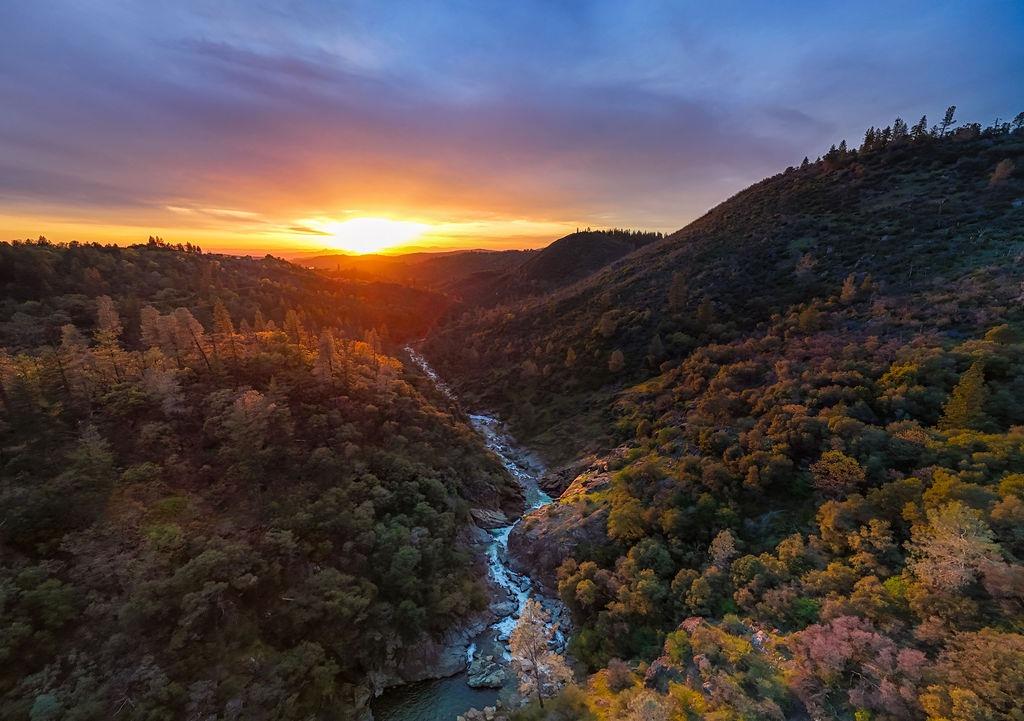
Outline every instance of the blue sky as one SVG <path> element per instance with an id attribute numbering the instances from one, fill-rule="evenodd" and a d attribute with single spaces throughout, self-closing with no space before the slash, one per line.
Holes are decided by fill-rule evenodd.
<path id="1" fill-rule="evenodd" d="M 866 125 L 888 123 L 898 114 L 912 122 L 925 112 L 934 121 L 951 102 L 959 106 L 961 119 L 986 123 L 1024 110 L 1024 2 L 531 2 L 280 2 L 181 0 L 175 3 L 54 1 L 0 4 L 0 98 L 0 238 L 45 234 L 60 240 L 123 240 L 155 230 L 174 240 L 196 239 L 224 247 L 281 247 L 315 241 L 317 223 L 376 215 L 424 222 L 466 245 L 534 243 L 577 225 L 620 225 L 672 231 L 748 184 L 820 152 L 844 137 L 857 141 Z"/>

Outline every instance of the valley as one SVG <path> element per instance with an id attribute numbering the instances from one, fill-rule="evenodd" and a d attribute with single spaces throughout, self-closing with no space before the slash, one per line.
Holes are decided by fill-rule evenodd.
<path id="1" fill-rule="evenodd" d="M 1002 125 L 908 130 L 900 120 L 855 148 L 839 147 L 752 185 L 674 233 L 584 230 L 537 250 L 288 261 L 208 252 L 160 240 L 126 246 L 32 240 L 0 243 L 0 661 L 0 717 L 15 719 L 318 719 L 334 721 L 453 721 L 457 716 L 539 721 L 838 719 L 845 721 L 1017 721 L 1024 687 L 1024 406 L 1024 128 Z"/>

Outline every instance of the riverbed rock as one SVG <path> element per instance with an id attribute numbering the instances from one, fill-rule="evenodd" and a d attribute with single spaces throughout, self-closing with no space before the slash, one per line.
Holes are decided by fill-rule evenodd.
<path id="1" fill-rule="evenodd" d="M 488 706 L 481 709 L 473 708 L 461 715 L 457 716 L 457 721 L 508 721 L 509 717 L 509 712 L 503 707 L 500 701 L 497 706 Z"/>
<path id="2" fill-rule="evenodd" d="M 480 527 L 486 529 L 490 529 L 499 528 L 510 525 L 511 522 L 507 515 L 501 510 L 484 508 L 473 508 L 470 512 L 476 524 Z"/>
<path id="3" fill-rule="evenodd" d="M 510 598 L 499 600 L 497 600 L 492 603 L 490 608 L 495 617 L 502 618 L 513 615 L 517 612 L 518 604 Z"/>
<path id="4" fill-rule="evenodd" d="M 501 688 L 507 680 L 507 672 L 500 658 L 490 655 L 485 656 L 476 656 L 470 665 L 467 674 L 467 685 L 473 688 Z"/>

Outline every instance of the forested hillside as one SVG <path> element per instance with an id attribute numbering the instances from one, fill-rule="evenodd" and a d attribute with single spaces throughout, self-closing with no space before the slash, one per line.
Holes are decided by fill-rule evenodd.
<path id="1" fill-rule="evenodd" d="M 473 402 L 500 409 L 552 457 L 568 459 L 596 450 L 559 500 L 528 517 L 513 533 L 509 546 L 521 566 L 555 589 L 573 613 L 571 651 L 585 678 L 545 706 L 520 711 L 520 719 L 819 719 L 967 721 L 1016 721 L 1024 691 L 1024 292 L 1024 133 L 1011 127 L 910 130 L 900 121 L 882 131 L 870 130 L 861 149 L 834 148 L 826 156 L 752 186 L 680 231 L 568 289 L 536 300 L 468 314 L 431 337 L 429 355 Z"/>
<path id="2" fill-rule="evenodd" d="M 593 230 L 589 228 L 560 238 L 542 249 L 533 252 L 516 265 L 501 272 L 478 276 L 454 289 L 469 305 L 488 306 L 524 297 L 537 296 L 564 287 L 589 276 L 611 263 L 648 244 L 661 239 L 661 233 L 621 229 Z"/>
<path id="3" fill-rule="evenodd" d="M 0 717 L 7 719 L 345 719 L 359 714 L 371 692 L 367 675 L 399 665 L 407 648 L 415 650 L 488 605 L 483 576 L 464 543 L 472 506 L 515 512 L 522 504 L 520 492 L 447 400 L 386 350 L 383 338 L 422 333 L 437 310 L 435 296 L 394 286 L 338 283 L 272 259 L 250 260 L 168 248 L 156 242 L 131 248 L 0 243 L 0 693 Z"/>
<path id="4" fill-rule="evenodd" d="M 963 279 L 982 267 L 1012 268 L 1022 249 L 1024 135 L 969 126 L 944 138 L 903 132 L 884 141 L 881 131 L 859 150 L 835 149 L 818 162 L 791 169 L 748 188 L 674 234 L 561 291 L 488 310 L 470 310 L 432 336 L 428 351 L 448 377 L 456 379 L 467 400 L 498 408 L 516 422 L 520 436 L 556 448 L 578 448 L 580 423 L 590 421 L 584 435 L 600 435 L 608 418 L 588 418 L 612 388 L 658 374 L 663 363 L 675 364 L 700 345 L 737 339 L 796 307 L 813 316 L 818 301 L 846 283 L 916 306 L 916 294 Z"/>
<path id="5" fill-rule="evenodd" d="M 292 321 L 288 311 L 293 311 L 296 320 L 315 327 L 335 327 L 354 338 L 372 330 L 384 341 L 421 337 L 449 305 L 441 295 L 392 283 L 351 280 L 328 281 L 321 275 L 267 255 L 264 259 L 205 254 L 193 246 L 173 248 L 152 237 L 147 245 L 128 248 L 75 243 L 58 246 L 44 240 L 0 244 L 0 332 L 6 347 L 31 347 L 59 342 L 61 326 L 70 322 L 87 329 L 95 323 L 93 298 L 105 294 L 114 297 L 126 318 L 126 339 L 132 342 L 139 340 L 139 309 L 147 303 L 164 312 L 185 306 L 208 326 L 212 323 L 215 303 L 220 300 L 238 322 L 240 330 L 280 329 Z"/>

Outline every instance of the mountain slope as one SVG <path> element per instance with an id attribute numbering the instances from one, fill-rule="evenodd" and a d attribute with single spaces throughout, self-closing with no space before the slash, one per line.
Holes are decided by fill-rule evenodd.
<path id="1" fill-rule="evenodd" d="M 421 337 L 451 303 L 438 294 L 391 283 L 354 280 L 330 280 L 321 274 L 269 256 L 260 259 L 195 252 L 182 252 L 154 242 L 149 245 L 125 247 L 84 244 L 56 245 L 46 242 L 0 244 L 0 339 L 9 349 L 59 343 L 61 326 L 70 322 L 88 329 L 94 321 L 94 306 L 88 299 L 106 294 L 123 303 L 128 316 L 127 333 L 130 340 L 138 340 L 137 311 L 146 302 L 165 312 L 181 305 L 190 308 L 203 323 L 211 324 L 215 299 L 224 303 L 235 317 L 252 323 L 258 310 L 264 322 L 284 327 L 288 310 L 294 309 L 301 320 L 313 326 L 341 328 L 349 336 L 360 337 L 371 328 L 392 335 L 397 340 Z"/>
<path id="2" fill-rule="evenodd" d="M 1023 164 L 1024 140 L 1019 134 L 961 138 L 929 139 L 836 158 L 774 176 L 743 191 L 678 232 L 559 292 L 484 312 L 469 311 L 430 338 L 428 350 L 440 369 L 459 382 L 470 401 L 501 408 L 520 424 L 518 430 L 525 435 L 553 429 L 560 417 L 597 406 L 589 394 L 608 395 L 603 389 L 656 374 L 662 362 L 676 362 L 699 344 L 738 337 L 779 313 L 839 288 L 850 275 L 901 297 L 961 277 L 980 266 L 1003 263 L 1022 252 L 1020 230 L 1024 209 L 1016 200 L 1024 196 L 1019 172 L 993 186 L 989 177 L 1002 160 Z"/>
<path id="3" fill-rule="evenodd" d="M 517 523 L 508 540 L 511 560 L 557 593 L 573 615 L 572 656 L 588 674 L 562 695 L 516 718 L 672 718 L 1015 721 L 1024 689 L 1024 407 L 1024 173 L 1024 133 L 968 128 L 951 137 L 920 136 L 826 159 L 757 184 L 670 237 L 563 291 L 526 303 L 468 314 L 431 339 L 432 355 L 476 402 L 500 406 L 553 457 L 579 459 L 548 480 L 560 498 Z"/>
<path id="4" fill-rule="evenodd" d="M 365 719 L 367 702 L 381 685 L 428 676 L 452 630 L 486 623 L 490 589 L 472 548 L 472 509 L 519 511 L 522 493 L 450 401 L 418 372 L 385 353 L 376 330 L 384 325 L 418 334 L 435 295 L 384 284 L 340 283 L 274 259 L 254 260 L 151 247 L 124 248 L 0 243 L 0 612 L 0 717 L 7 719 L 210 718 Z"/>
<path id="5" fill-rule="evenodd" d="M 470 303 L 488 305 L 521 297 L 539 295 L 569 285 L 594 273 L 604 267 L 638 249 L 661 238 L 662 234 L 613 229 L 614 230 L 579 231 L 559 239 L 529 256 L 520 264 L 500 274 L 493 274 L 489 281 L 479 283 L 476 287 L 465 291 L 462 296 Z"/>

